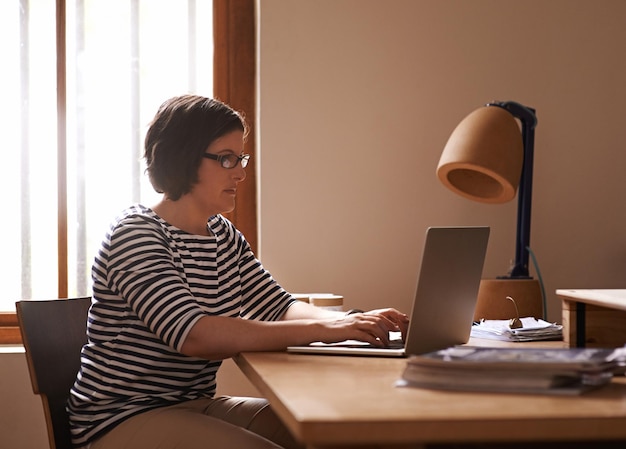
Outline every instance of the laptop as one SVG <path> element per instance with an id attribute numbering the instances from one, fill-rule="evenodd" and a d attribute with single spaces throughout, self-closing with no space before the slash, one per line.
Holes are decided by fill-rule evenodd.
<path id="1" fill-rule="evenodd" d="M 425 353 L 464 343 L 469 339 L 490 231 L 490 227 L 431 227 L 427 229 L 421 265 L 405 343 L 399 347 L 378 348 L 364 342 L 350 341 L 329 344 L 318 342 L 303 346 L 289 346 L 286 351 L 294 353 L 400 357 Z"/>

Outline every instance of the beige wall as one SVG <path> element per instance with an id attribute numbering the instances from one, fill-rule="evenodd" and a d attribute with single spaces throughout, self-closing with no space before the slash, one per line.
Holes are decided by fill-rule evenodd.
<path id="1" fill-rule="evenodd" d="M 516 201 L 499 206 L 478 204 L 459 197 L 439 184 L 434 171 L 449 134 L 463 117 L 490 100 L 513 100 L 537 109 L 531 246 L 537 258 L 547 293 L 549 319 L 560 321 L 560 305 L 553 292 L 558 288 L 626 287 L 626 190 L 623 173 L 626 166 L 625 106 L 626 102 L 626 2 L 619 0 L 531 0 L 522 3 L 510 0 L 334 0 L 300 1 L 264 0 L 260 1 L 260 212 L 262 261 L 285 287 L 293 291 L 331 291 L 345 295 L 347 306 L 372 307 L 388 305 L 408 309 L 427 225 L 491 225 L 492 231 L 484 273 L 486 279 L 505 274 L 514 255 Z"/>
<path id="2" fill-rule="evenodd" d="M 0 345 L 0 449 L 41 449 L 46 448 L 48 443 L 44 417 L 40 397 L 33 395 L 23 348 L 15 348 Z"/>
<path id="3" fill-rule="evenodd" d="M 486 278 L 506 273 L 513 252 L 516 205 L 487 206 L 460 199 L 439 184 L 434 174 L 439 155 L 451 131 L 466 114 L 490 100 L 514 100 L 537 109 L 534 199 L 531 245 L 537 256 L 549 296 L 549 318 L 560 321 L 559 305 L 553 293 L 556 288 L 624 287 L 626 267 L 625 149 L 626 57 L 625 1 L 619 0 L 532 0 L 521 3 L 513 0 L 262 0 L 260 4 L 260 126 L 261 166 L 260 187 L 261 259 L 281 283 L 292 291 L 330 291 L 345 294 L 347 306 L 374 307 L 386 305 L 407 309 L 413 291 L 425 227 L 432 225 L 487 224 L 493 228 L 484 274 Z M 23 354 L 0 354 L 1 442 L 20 449 L 42 448 L 46 438 L 39 399 L 31 394 Z M 227 393 L 254 393 L 230 362 L 220 384 Z"/>

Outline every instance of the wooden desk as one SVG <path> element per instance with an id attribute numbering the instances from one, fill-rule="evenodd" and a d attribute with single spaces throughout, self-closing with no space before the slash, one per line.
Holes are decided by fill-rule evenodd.
<path id="1" fill-rule="evenodd" d="M 396 388 L 394 384 L 404 369 L 406 359 L 305 355 L 281 353 L 244 353 L 235 359 L 239 367 L 270 403 L 295 436 L 312 448 L 361 447 L 422 447 L 427 443 L 527 442 L 549 441 L 553 449 L 555 441 L 569 441 L 567 447 L 580 447 L 570 444 L 582 440 L 598 440 L 607 444 L 607 440 L 625 440 L 618 447 L 626 447 L 626 378 L 617 379 L 605 388 L 575 397 L 567 397 L 450 392 L 411 388 Z M 493 342 L 482 340 L 480 344 L 489 346 Z M 606 447 L 594 442 L 590 448 Z"/>
<path id="2" fill-rule="evenodd" d="M 569 290 L 560 289 L 555 291 L 562 301 L 562 314 L 564 340 L 569 347 L 618 347 L 626 344 L 626 290 L 595 289 Z"/>

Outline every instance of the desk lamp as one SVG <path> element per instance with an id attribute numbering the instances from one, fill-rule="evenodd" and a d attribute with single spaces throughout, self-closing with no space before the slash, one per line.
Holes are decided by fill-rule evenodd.
<path id="1" fill-rule="evenodd" d="M 537 123 L 535 110 L 513 101 L 489 103 L 471 113 L 460 122 L 451 135 L 442 153 L 437 170 L 438 177 L 445 186 L 463 197 L 480 202 L 496 204 L 511 201 L 518 192 L 517 228 L 515 258 L 513 266 L 508 274 L 493 280 L 481 280 L 475 319 L 514 319 L 512 307 L 516 305 L 521 315 L 543 318 L 544 312 L 541 285 L 529 275 L 529 254 L 534 138 L 534 130 Z M 506 296 L 514 298 L 515 304 L 506 300 Z M 516 119 L 521 122 L 521 134 L 520 128 Z"/>

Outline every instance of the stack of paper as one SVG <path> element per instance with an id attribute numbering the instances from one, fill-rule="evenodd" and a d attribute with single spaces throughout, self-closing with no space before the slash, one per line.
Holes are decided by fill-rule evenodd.
<path id="1" fill-rule="evenodd" d="M 510 320 L 482 320 L 472 326 L 471 332 L 471 336 L 474 337 L 508 341 L 517 342 L 543 340 L 558 340 L 562 339 L 562 330 L 563 326 L 547 322 L 541 319 L 530 317 L 520 318 L 522 324 L 522 328 L 510 328 Z"/>
<path id="2" fill-rule="evenodd" d="M 449 390 L 558 394 L 579 394 L 587 390 L 600 387 L 610 382 L 614 374 L 624 374 L 624 349 L 572 348 L 533 348 L 527 347 L 505 348 L 490 348 L 458 346 L 447 349 L 410 357 L 398 385 Z"/>

